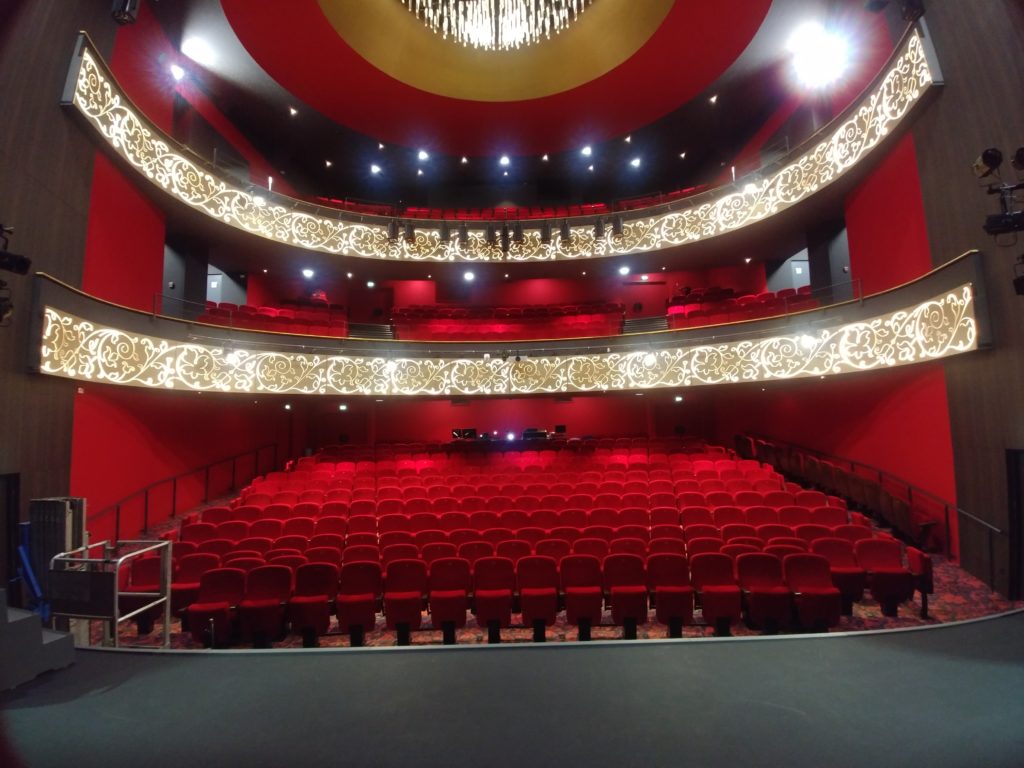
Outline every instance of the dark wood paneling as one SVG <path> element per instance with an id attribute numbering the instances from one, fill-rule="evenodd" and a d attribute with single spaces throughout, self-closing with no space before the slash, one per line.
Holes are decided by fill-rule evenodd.
<path id="1" fill-rule="evenodd" d="M 77 33 L 85 28 L 104 55 L 110 55 L 116 28 L 109 15 L 110 3 L 91 0 L 41 0 L 13 4 L 4 11 L 6 23 L 0 39 L 0 100 L 5 116 L 0 122 L 0 221 L 16 228 L 9 250 L 31 257 L 34 269 L 47 271 L 77 285 L 81 276 L 95 143 L 58 105 Z M 0 328 L 0 474 L 20 474 L 22 515 L 30 498 L 67 492 L 69 481 L 74 384 L 26 373 L 32 279 L 0 272 L 0 277 L 11 285 L 16 311 L 10 327 Z M 6 542 L 0 542 L 0 553 L 6 552 Z"/>
<path id="2" fill-rule="evenodd" d="M 984 270 L 993 324 L 994 348 L 948 361 L 946 366 L 959 507 L 1005 530 L 1007 522 L 1006 448 L 1024 448 L 1024 420 L 1021 416 L 1024 387 L 1024 298 L 1015 295 L 1011 284 L 1013 262 L 1023 247 L 1001 248 L 981 230 L 986 215 L 997 211 L 996 201 L 979 188 L 969 166 L 985 147 L 996 146 L 1008 153 L 1024 143 L 1024 68 L 1019 62 L 1024 46 L 1024 6 L 1013 0 L 977 0 L 973 2 L 938 1 L 927 3 L 927 21 L 947 83 L 940 97 L 931 103 L 915 123 L 914 130 L 933 261 L 937 263 L 972 247 L 985 250 Z M 966 523 L 961 532 L 961 557 L 965 568 L 987 580 L 992 573 L 1001 592 L 1006 588 L 1009 551 L 1005 539 L 990 543 L 985 527 Z M 1008 161 L 1002 172 L 1006 178 L 1014 177 Z"/>

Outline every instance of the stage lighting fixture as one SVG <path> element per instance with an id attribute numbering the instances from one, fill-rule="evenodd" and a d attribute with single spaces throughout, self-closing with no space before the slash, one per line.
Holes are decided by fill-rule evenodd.
<path id="1" fill-rule="evenodd" d="M 1012 167 L 1019 172 L 1024 172 L 1024 146 L 1017 148 L 1014 154 L 1011 163 Z"/>
<path id="2" fill-rule="evenodd" d="M 568 242 L 572 236 L 571 229 L 567 220 L 563 220 L 560 226 L 560 238 L 562 242 Z"/>
<path id="3" fill-rule="evenodd" d="M 4 245 L 4 250 L 0 250 L 0 270 L 7 271 L 22 275 L 27 274 L 30 268 L 32 263 L 30 258 L 6 251 L 6 238 L 1 238 Z"/>
<path id="4" fill-rule="evenodd" d="M 468 225 L 465 223 L 461 223 L 459 226 L 459 238 L 460 244 L 464 244 L 468 242 L 469 236 Z"/>
<path id="5" fill-rule="evenodd" d="M 615 237 L 621 237 L 623 233 L 624 225 L 623 217 L 618 215 L 612 218 L 612 232 Z"/>
<path id="6" fill-rule="evenodd" d="M 972 166 L 973 171 L 977 178 L 985 178 L 997 172 L 1003 161 L 1003 153 L 997 148 L 991 147 L 984 150 L 974 162 Z"/>
<path id="7" fill-rule="evenodd" d="M 594 228 L 594 235 L 596 239 L 600 239 L 604 238 L 605 234 L 605 228 L 604 221 L 600 218 L 595 221 Z"/>
<path id="8" fill-rule="evenodd" d="M 439 228 L 439 234 L 441 242 L 449 242 L 451 237 L 450 226 L 447 221 L 442 221 Z"/>
<path id="9" fill-rule="evenodd" d="M 501 247 L 502 251 L 507 253 L 510 248 L 510 231 L 507 223 L 503 223 L 501 229 Z"/>
<path id="10" fill-rule="evenodd" d="M 551 241 L 552 235 L 552 226 L 550 222 L 545 222 L 541 224 L 540 232 L 541 242 L 548 245 Z"/>
<path id="11" fill-rule="evenodd" d="M 114 0 L 111 13 L 113 20 L 119 24 L 124 25 L 136 22 L 138 10 L 139 0 Z"/>
<path id="12" fill-rule="evenodd" d="M 497 241 L 497 230 L 494 224 L 487 224 L 485 231 L 486 242 L 491 245 L 494 245 Z"/>
<path id="13" fill-rule="evenodd" d="M 392 241 L 397 240 L 398 236 L 398 222 L 393 219 L 388 223 L 387 233 L 388 231 L 388 239 Z"/>
<path id="14" fill-rule="evenodd" d="M 522 223 L 517 221 L 514 225 L 513 230 L 513 238 L 514 242 L 519 243 L 524 243 L 524 233 Z"/>
<path id="15" fill-rule="evenodd" d="M 406 222 L 404 226 L 404 237 L 406 241 L 411 242 L 415 241 L 415 228 L 412 222 Z"/>

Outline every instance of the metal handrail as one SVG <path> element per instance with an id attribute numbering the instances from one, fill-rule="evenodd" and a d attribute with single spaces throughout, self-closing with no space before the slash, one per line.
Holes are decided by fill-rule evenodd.
<path id="1" fill-rule="evenodd" d="M 89 571 L 93 570 L 113 573 L 112 616 L 59 612 L 59 615 L 90 619 L 105 620 L 104 633 L 105 644 L 112 644 L 116 649 L 119 645 L 119 625 L 157 606 L 163 606 L 163 638 L 161 647 L 170 648 L 172 562 L 170 541 L 131 540 L 105 540 L 57 554 L 50 559 L 50 571 L 59 570 L 57 564 L 64 565 L 63 570 Z M 158 550 L 161 558 L 161 583 L 159 592 L 121 591 L 119 574 L 123 565 L 144 555 Z M 121 615 L 120 598 L 127 596 L 154 599 L 125 614 Z M 110 557 L 113 553 L 124 547 L 143 545 L 119 557 Z M 88 557 L 93 549 L 102 549 L 103 557 Z"/>
<path id="2" fill-rule="evenodd" d="M 204 489 L 202 503 L 209 502 L 210 474 L 212 469 L 230 461 L 232 470 L 231 492 L 238 489 L 237 474 L 237 461 L 244 457 L 253 456 L 256 469 L 255 474 L 259 474 L 260 455 L 267 449 L 273 449 L 274 455 L 272 466 L 278 466 L 278 443 L 269 443 L 247 451 L 183 472 L 171 477 L 156 481 L 103 508 L 98 512 L 90 516 L 90 521 L 99 519 L 112 512 L 116 515 L 114 529 L 114 538 L 119 540 L 121 525 L 121 510 L 124 505 L 140 496 L 143 496 L 143 532 L 149 532 L 149 505 L 150 491 L 171 482 L 170 520 L 177 516 L 177 498 L 178 480 L 204 472 Z"/>

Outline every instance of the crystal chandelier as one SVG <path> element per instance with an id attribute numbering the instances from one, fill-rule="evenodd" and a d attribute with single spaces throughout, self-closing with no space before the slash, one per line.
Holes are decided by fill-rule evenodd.
<path id="1" fill-rule="evenodd" d="M 565 29 L 590 5 L 593 0 L 401 0 L 404 5 L 430 28 L 445 39 L 451 38 L 463 45 L 488 50 L 512 50 L 547 39 Z"/>

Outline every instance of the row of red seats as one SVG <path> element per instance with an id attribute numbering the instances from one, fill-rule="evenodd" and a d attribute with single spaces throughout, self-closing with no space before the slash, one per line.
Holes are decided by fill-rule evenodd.
<path id="1" fill-rule="evenodd" d="M 582 319 L 578 318 L 553 318 L 545 322 L 521 321 L 484 322 L 476 321 L 423 321 L 408 319 L 393 322 L 393 332 L 396 338 L 403 340 L 436 341 L 509 341 L 590 337 L 618 335 L 621 331 L 622 320 L 615 318 Z"/>
<path id="2" fill-rule="evenodd" d="M 544 321 L 553 317 L 585 317 L 612 315 L 622 316 L 624 309 L 623 304 L 604 301 L 579 304 L 548 304 L 501 306 L 456 306 L 434 305 L 410 305 L 394 310 L 393 318 L 439 319 L 480 320 L 484 319 L 515 320 L 535 319 Z"/>
<path id="3" fill-rule="evenodd" d="M 475 220 L 491 221 L 489 220 L 508 221 L 528 219 L 566 218 L 604 214 L 609 212 L 609 206 L 604 203 L 585 204 L 551 207 L 501 207 L 477 209 L 449 208 L 406 207 L 400 215 L 404 218 L 421 219 Z"/>
<path id="4" fill-rule="evenodd" d="M 442 557 L 427 561 L 412 558 L 387 560 L 382 588 L 367 590 L 366 575 L 381 572 L 377 560 L 349 560 L 341 564 L 339 590 L 361 604 L 364 621 L 349 623 L 339 612 L 339 626 L 345 631 L 373 629 L 382 602 L 388 627 L 410 630 L 420 627 L 422 609 L 429 605 L 436 623 L 462 626 L 471 605 L 479 614 L 494 587 L 470 580 L 499 566 L 504 573 L 528 574 L 539 568 L 545 575 L 543 579 L 530 577 L 508 585 L 498 616 L 484 606 L 482 625 L 497 621 L 499 626 L 509 626 L 513 599 L 517 594 L 525 625 L 552 624 L 561 598 L 571 623 L 599 624 L 604 600 L 611 604 L 613 623 L 646 623 L 648 592 L 658 606 L 658 620 L 678 626 L 692 621 L 694 589 L 701 604 L 705 622 L 721 629 L 739 619 L 742 593 L 749 622 L 764 628 L 785 628 L 793 617 L 794 599 L 799 610 L 800 595 L 828 593 L 827 612 L 819 606 L 797 616 L 804 627 L 836 625 L 844 598 L 860 599 L 865 584 L 890 615 L 919 588 L 923 596 L 931 590 L 928 558 L 910 547 L 907 553 L 913 572 L 903 565 L 899 543 L 872 539 L 854 545 L 842 540 L 824 540 L 839 551 L 837 566 L 826 555 L 791 552 L 780 558 L 768 552 L 738 552 L 733 559 L 725 554 L 708 552 L 691 555 L 689 574 L 684 554 L 666 552 L 647 554 L 564 554 L 559 558 L 526 554 L 517 560 L 487 555 L 475 559 Z M 209 596 L 203 589 L 209 570 L 199 576 L 199 584 L 188 580 L 196 575 L 184 561 L 177 577 L 179 599 L 192 589 L 199 593 L 187 612 L 194 633 L 201 633 L 212 620 L 217 638 L 225 641 L 228 612 L 210 613 Z M 453 609 L 437 610 L 424 580 L 436 572 L 454 571 L 458 583 L 446 582 L 446 591 L 455 591 Z M 652 563 L 674 563 L 673 596 L 665 602 L 649 581 Z M 804 563 L 816 576 L 790 594 L 781 575 L 785 563 Z M 628 564 L 629 578 L 608 577 L 608 562 Z M 388 604 L 388 592 L 409 594 Z M 531 610 L 541 605 L 536 589 L 543 589 L 544 610 Z M 185 561 L 208 560 L 213 556 L 191 555 Z M 861 584 L 856 596 L 850 590 L 850 584 Z M 295 570 L 298 576 L 310 564 L 302 564 Z M 683 614 L 671 611 L 669 606 L 687 609 Z M 245 575 L 244 567 L 230 568 Z M 843 562 L 855 553 L 852 564 Z M 286 566 L 277 573 L 291 572 Z"/>
<path id="5" fill-rule="evenodd" d="M 222 304 L 207 308 L 204 314 L 197 318 L 198 322 L 250 330 L 336 337 L 344 337 L 348 335 L 348 321 L 343 311 L 318 310 L 296 310 L 283 308 L 230 305 L 233 309 Z"/>

